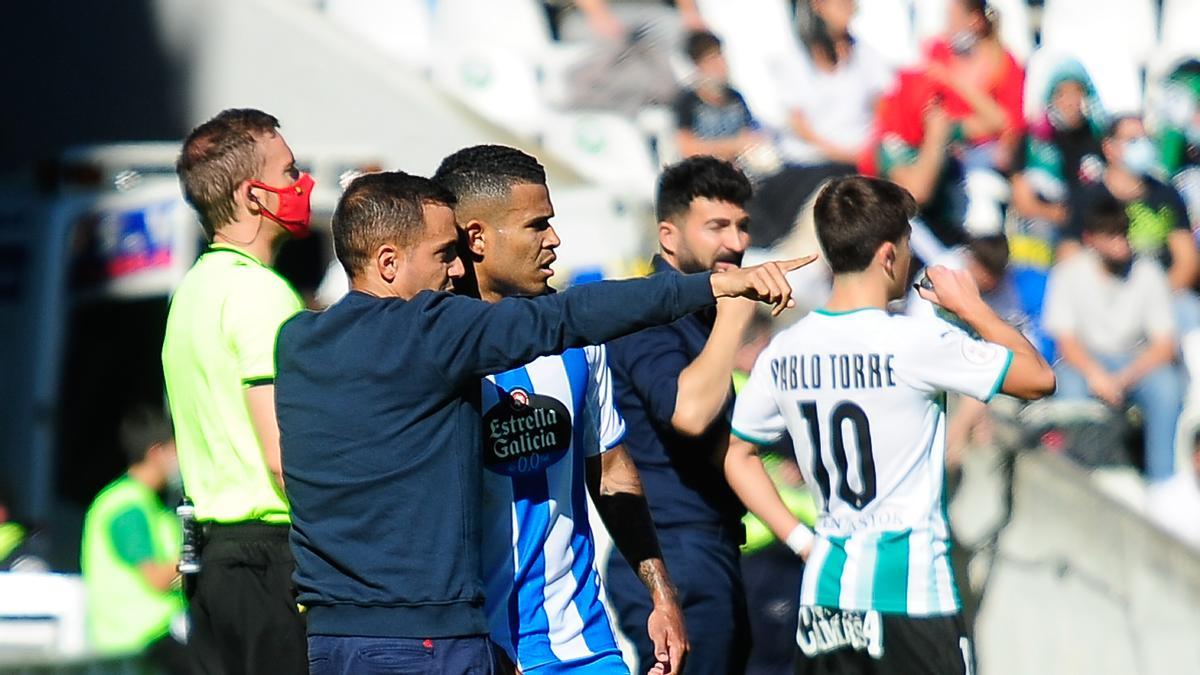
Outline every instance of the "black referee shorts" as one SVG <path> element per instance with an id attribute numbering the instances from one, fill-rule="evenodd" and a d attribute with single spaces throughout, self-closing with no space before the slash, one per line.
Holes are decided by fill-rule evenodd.
<path id="1" fill-rule="evenodd" d="M 975 672 L 973 647 L 960 615 L 921 617 L 805 606 L 801 609 L 797 638 L 799 646 L 795 670 L 796 675 L 971 675 Z"/>
<path id="2" fill-rule="evenodd" d="M 289 526 L 258 523 L 210 524 L 205 529 L 205 541 L 201 554 L 201 569 L 188 593 L 191 628 L 189 643 L 199 664 L 199 672 L 209 675 L 307 674 L 307 646 L 305 621 L 297 608 L 292 580 L 294 563 L 288 542 Z"/>

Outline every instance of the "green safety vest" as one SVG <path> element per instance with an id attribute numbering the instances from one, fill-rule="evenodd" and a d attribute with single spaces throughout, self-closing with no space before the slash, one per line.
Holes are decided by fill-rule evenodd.
<path id="1" fill-rule="evenodd" d="M 141 652 L 150 644 L 168 632 L 172 619 L 185 611 L 185 601 L 180 590 L 159 591 L 147 584 L 139 569 L 122 559 L 110 534 L 114 519 L 131 508 L 139 509 L 145 516 L 150 528 L 154 562 L 170 562 L 178 559 L 182 535 L 180 526 L 173 512 L 165 508 L 156 493 L 143 484 L 126 475 L 110 484 L 99 493 L 85 516 L 82 545 L 82 569 L 87 599 L 89 631 L 93 647 L 101 654 L 131 654 Z"/>
<path id="2" fill-rule="evenodd" d="M 17 523 L 13 522 L 0 524 L 0 562 L 5 560 L 21 545 L 24 540 L 25 536 L 24 528 Z"/>

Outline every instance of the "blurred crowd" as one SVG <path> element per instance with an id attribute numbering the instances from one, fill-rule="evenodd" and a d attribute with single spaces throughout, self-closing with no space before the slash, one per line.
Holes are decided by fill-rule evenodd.
<path id="1" fill-rule="evenodd" d="M 995 310 L 1021 327 L 1057 365 L 1060 401 L 1093 404 L 1067 408 L 1133 430 L 1123 451 L 1144 476 L 1148 490 L 1139 499 L 1169 527 L 1196 541 L 1178 500 L 1186 499 L 1193 515 L 1198 503 L 1193 465 L 1198 397 L 1191 383 L 1200 373 L 1200 255 L 1197 248 L 1200 204 L 1200 54 L 1180 54 L 1143 88 L 1149 93 L 1128 110 L 1108 106 L 1095 81 L 1111 72 L 1090 72 L 1084 61 L 1067 54 L 1041 55 L 1039 81 L 1026 81 L 1026 64 L 1003 39 L 1005 16 L 984 0 L 945 1 L 941 32 L 922 43 L 916 62 L 898 64 L 855 34 L 856 17 L 883 4 L 840 0 L 796 1 L 790 34 L 794 49 L 777 50 L 764 62 L 778 103 L 787 112 L 783 122 L 759 120 L 751 97 L 739 92 L 716 27 L 705 27 L 704 3 L 578 2 L 562 13 L 562 39 L 644 41 L 685 57 L 692 72 L 673 102 L 676 147 L 682 156 L 709 154 L 735 161 L 758 181 L 751 210 L 753 245 L 770 248 L 803 228 L 805 204 L 828 177 L 857 172 L 885 177 L 907 188 L 921 205 L 912 245 L 921 262 L 968 269 Z M 971 402 L 961 403 L 951 437 L 951 457 L 987 429 L 985 409 Z M 628 72 L 615 65 L 627 106 L 630 87 L 651 69 Z M 662 102 L 662 93 L 647 85 L 635 102 L 638 107 Z M 914 295 L 904 311 L 920 313 L 934 310 Z M 1100 452 L 1074 447 L 1072 455 L 1086 463 Z"/>

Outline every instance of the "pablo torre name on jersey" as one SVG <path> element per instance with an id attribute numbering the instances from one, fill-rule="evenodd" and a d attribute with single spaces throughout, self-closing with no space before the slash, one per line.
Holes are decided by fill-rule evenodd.
<path id="1" fill-rule="evenodd" d="M 854 390 L 892 388 L 896 386 L 893 354 L 855 354 L 800 354 L 783 356 L 772 359 L 770 367 L 773 380 L 778 389 L 786 391 L 826 388 L 837 390 Z"/>

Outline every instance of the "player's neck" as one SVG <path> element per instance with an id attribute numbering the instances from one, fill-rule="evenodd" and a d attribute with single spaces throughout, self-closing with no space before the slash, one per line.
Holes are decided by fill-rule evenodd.
<path id="1" fill-rule="evenodd" d="M 213 238 L 213 244 L 221 247 L 230 248 L 246 253 L 267 266 L 273 266 L 276 254 L 283 241 L 283 237 L 272 237 L 260 231 L 247 240 L 240 240 L 234 232 L 224 231 L 218 231 Z"/>
<path id="2" fill-rule="evenodd" d="M 886 309 L 888 301 L 888 291 L 886 286 L 862 274 L 835 275 L 832 291 L 823 308 L 831 312 L 839 313 L 868 308 Z"/>

